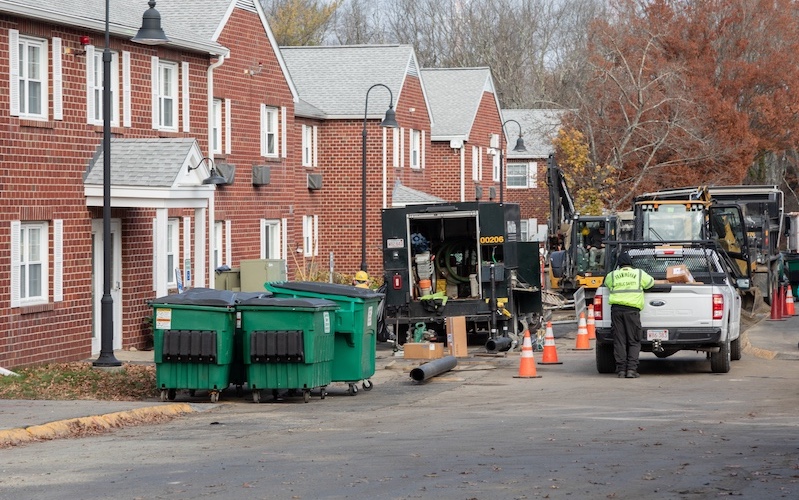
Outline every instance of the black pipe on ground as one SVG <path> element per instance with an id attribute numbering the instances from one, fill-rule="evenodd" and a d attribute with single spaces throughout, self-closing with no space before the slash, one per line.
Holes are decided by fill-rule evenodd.
<path id="1" fill-rule="evenodd" d="M 453 356 L 447 356 L 442 358 L 422 365 L 411 370 L 410 376 L 414 381 L 421 382 L 451 370 L 457 365 L 457 359 Z"/>
<path id="2" fill-rule="evenodd" d="M 507 351 L 510 349 L 512 342 L 509 337 L 497 337 L 488 340 L 485 347 L 488 352 L 502 352 Z"/>

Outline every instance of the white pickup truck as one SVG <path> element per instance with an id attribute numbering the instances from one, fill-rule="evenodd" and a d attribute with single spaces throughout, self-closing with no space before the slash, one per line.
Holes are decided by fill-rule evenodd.
<path id="1" fill-rule="evenodd" d="M 653 352 L 658 358 L 664 358 L 683 350 L 709 352 L 711 372 L 726 373 L 730 370 L 730 362 L 741 358 L 740 321 L 742 300 L 738 290 L 749 289 L 749 279 L 735 279 L 731 277 L 731 262 L 725 259 L 725 254 L 711 242 L 652 243 L 627 242 L 620 250 L 627 250 L 635 267 L 642 269 L 655 278 L 656 284 L 645 292 L 645 306 L 641 313 L 641 321 L 643 330 L 641 352 Z M 608 289 L 603 286 L 598 289 L 594 299 L 596 338 L 596 365 L 599 373 L 613 373 L 615 369 Z M 684 264 L 694 279 L 694 283 L 671 283 L 666 280 L 668 267 Z"/>

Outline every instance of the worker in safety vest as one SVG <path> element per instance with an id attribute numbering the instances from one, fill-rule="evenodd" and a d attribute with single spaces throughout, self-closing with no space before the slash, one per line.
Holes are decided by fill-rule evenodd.
<path id="1" fill-rule="evenodd" d="M 640 313 L 644 306 L 644 290 L 651 288 L 654 284 L 654 278 L 644 271 L 633 267 L 631 258 L 627 252 L 622 252 L 618 259 L 618 268 L 605 277 L 604 284 L 609 290 L 609 298 L 608 302 L 611 306 L 611 326 L 614 342 L 614 355 L 618 377 L 639 378 L 638 367 L 642 332 Z"/>
<path id="2" fill-rule="evenodd" d="M 368 284 L 369 278 L 367 271 L 359 270 L 355 275 L 353 282 L 353 286 L 360 288 L 369 288 Z"/>

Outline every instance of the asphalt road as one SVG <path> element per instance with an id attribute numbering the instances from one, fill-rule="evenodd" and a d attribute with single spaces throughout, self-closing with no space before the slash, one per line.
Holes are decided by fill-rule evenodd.
<path id="1" fill-rule="evenodd" d="M 425 383 L 413 383 L 403 369 L 376 372 L 374 390 L 348 397 L 345 384 L 333 384 L 325 401 L 315 397 L 306 405 L 300 398 L 254 404 L 243 398 L 226 397 L 226 404 L 210 405 L 199 394 L 196 400 L 212 410 L 191 413 L 165 424 L 126 428 L 94 437 L 59 440 L 0 450 L 0 499 L 128 498 L 133 499 L 233 498 L 278 499 L 355 498 L 516 499 L 539 498 L 672 498 L 701 499 L 732 495 L 747 498 L 795 498 L 799 497 L 799 417 L 796 412 L 798 364 L 794 361 L 768 360 L 750 357 L 734 362 L 730 374 L 712 374 L 703 354 L 682 353 L 666 360 L 642 355 L 641 379 L 622 379 L 596 373 L 593 352 L 561 350 L 562 365 L 538 365 L 539 379 L 517 379 L 518 358 L 474 360 Z"/>

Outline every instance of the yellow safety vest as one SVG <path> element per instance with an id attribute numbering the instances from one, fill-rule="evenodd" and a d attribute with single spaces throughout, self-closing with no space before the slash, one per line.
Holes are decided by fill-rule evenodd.
<path id="1" fill-rule="evenodd" d="M 647 273 L 642 270 L 629 267 L 623 267 L 608 274 L 604 281 L 604 285 L 608 288 L 610 293 L 608 303 L 612 305 L 623 305 L 636 308 L 640 310 L 644 308 L 644 297 L 643 290 L 650 288 L 654 285 L 654 279 Z"/>

